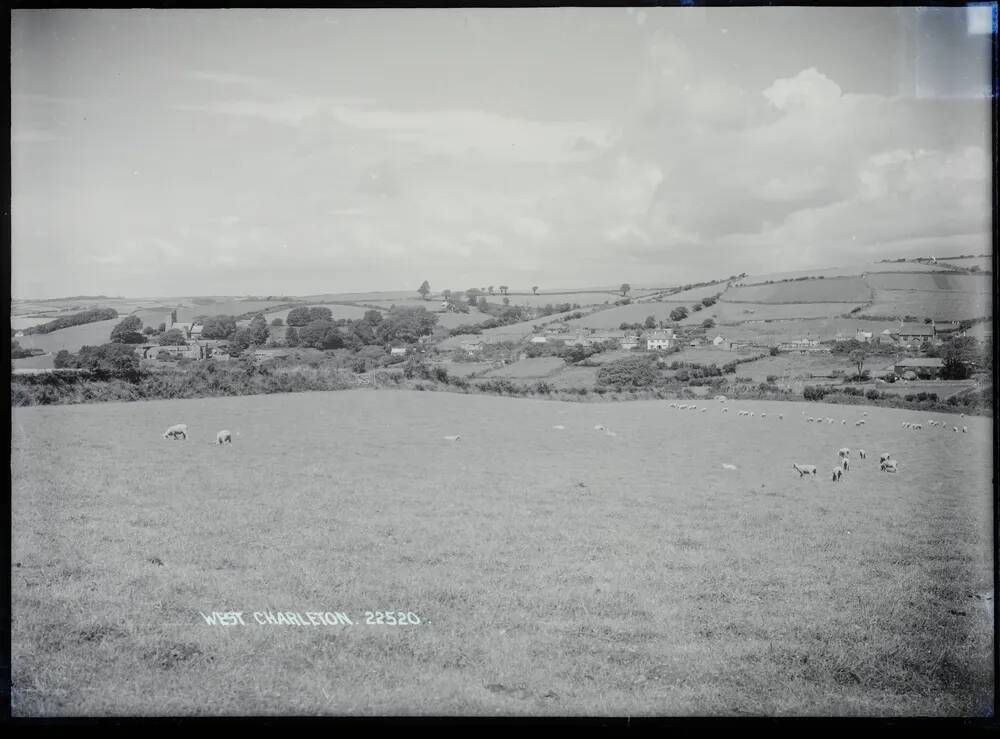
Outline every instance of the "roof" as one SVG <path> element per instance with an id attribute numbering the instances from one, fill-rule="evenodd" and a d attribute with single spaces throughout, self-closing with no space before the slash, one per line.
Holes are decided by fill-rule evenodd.
<path id="1" fill-rule="evenodd" d="M 958 323 L 944 323 L 940 324 L 933 324 L 934 330 L 940 332 L 956 331 L 961 330 L 961 325 Z"/>
<path id="2" fill-rule="evenodd" d="M 939 358 L 906 358 L 895 363 L 894 367 L 930 367 L 939 368 L 943 367 L 943 359 Z"/>
<path id="3" fill-rule="evenodd" d="M 933 336 L 934 332 L 934 327 L 930 324 L 924 324 L 908 323 L 901 326 L 893 332 L 899 335 L 910 336 Z"/>

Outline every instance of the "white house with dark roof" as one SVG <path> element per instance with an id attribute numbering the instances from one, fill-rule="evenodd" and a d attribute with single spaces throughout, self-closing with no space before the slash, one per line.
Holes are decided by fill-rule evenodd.
<path id="1" fill-rule="evenodd" d="M 672 329 L 659 329 L 650 331 L 644 334 L 643 338 L 645 339 L 647 351 L 652 351 L 665 349 L 669 349 L 675 339 L 674 333 Z"/>

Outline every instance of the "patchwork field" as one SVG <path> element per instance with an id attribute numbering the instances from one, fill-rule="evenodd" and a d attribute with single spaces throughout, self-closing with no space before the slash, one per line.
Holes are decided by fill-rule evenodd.
<path id="1" fill-rule="evenodd" d="M 740 402 L 758 417 L 741 419 L 710 400 L 707 414 L 671 410 L 666 402 L 569 403 L 441 393 L 348 392 L 14 409 L 12 456 L 12 712 L 18 716 L 305 714 L 656 715 L 988 715 L 992 708 L 990 419 L 965 418 L 970 434 L 919 433 L 899 428 L 917 413 L 870 408 L 864 428 L 807 424 L 800 415 L 845 412 L 819 404 Z M 339 612 L 352 622 L 333 626 L 268 624 L 263 614 Z M 844 445 L 871 451 L 837 484 L 827 475 Z M 240 611 L 246 625 L 208 626 L 201 613 Z M 191 426 L 190 441 L 165 441 L 161 430 L 182 420 Z M 901 462 L 899 474 L 879 473 L 876 454 L 887 449 Z M 406 614 L 407 626 L 378 625 L 374 611 Z M 791 462 L 818 464 L 821 477 L 800 480 Z M 212 443 L 219 427 L 236 431 L 232 447 Z M 618 435 L 595 433 L 598 422 Z"/>
<path id="2" fill-rule="evenodd" d="M 267 309 L 281 304 L 285 301 L 254 301 L 232 300 L 221 300 L 214 303 L 201 305 L 189 303 L 183 307 L 177 309 L 177 322 L 189 322 L 198 316 L 233 315 L 241 315 L 250 311 L 266 313 Z"/>
<path id="3" fill-rule="evenodd" d="M 863 263 L 827 268 L 762 274 L 758 275 L 749 275 L 743 280 L 747 285 L 761 283 L 768 280 L 795 279 L 800 277 L 817 276 L 821 275 L 827 278 L 835 277 L 858 276 L 865 274 L 901 272 L 926 272 L 947 271 L 949 267 L 942 265 L 932 265 L 915 262 L 894 262 L 884 263 Z"/>
<path id="4" fill-rule="evenodd" d="M 868 277 L 869 284 L 878 291 L 945 291 L 958 292 L 971 295 L 986 294 L 990 293 L 992 289 L 992 277 L 987 275 L 955 274 L 938 273 L 940 274 L 890 274 L 872 275 Z"/>
<path id="5" fill-rule="evenodd" d="M 525 339 L 533 333 L 535 326 L 542 326 L 555 321 L 562 317 L 568 316 L 572 312 L 566 312 L 534 320 L 526 321 L 490 329 L 485 329 L 479 334 L 464 334 L 447 338 L 438 343 L 437 347 L 444 350 L 459 348 L 463 342 L 488 339 L 519 341 Z M 463 323 L 474 323 L 478 321 L 474 320 L 461 321 Z"/>
<path id="6" fill-rule="evenodd" d="M 331 310 L 333 319 L 349 319 L 354 320 L 363 318 L 365 313 L 369 309 L 353 306 L 334 304 L 311 304 L 307 307 L 325 307 Z M 289 308 L 278 311 L 263 313 L 268 323 L 272 321 L 276 318 L 280 318 L 284 321 L 292 309 Z"/>
<path id="7" fill-rule="evenodd" d="M 664 300 L 668 302 L 673 302 L 692 303 L 708 297 L 713 297 L 725 291 L 727 287 L 726 283 L 717 284 L 694 288 L 676 293 L 664 295 Z"/>
<path id="8" fill-rule="evenodd" d="M 947 266 L 953 266 L 964 269 L 969 269 L 975 266 L 984 271 L 992 272 L 993 266 L 993 259 L 987 256 L 985 257 L 973 257 L 954 259 L 946 259 L 941 262 Z"/>
<path id="9" fill-rule="evenodd" d="M 513 379 L 534 379 L 546 377 L 566 366 L 565 360 L 555 357 L 540 357 L 536 358 L 527 358 L 488 372 L 485 377 L 489 378 L 502 377 Z"/>
<path id="10" fill-rule="evenodd" d="M 848 375 L 853 375 L 857 369 L 844 355 L 822 354 L 780 354 L 776 356 L 770 356 L 751 362 L 742 363 L 737 366 L 736 375 L 742 377 L 749 377 L 755 382 L 764 382 L 769 375 L 779 376 L 779 382 L 800 379 L 808 379 L 813 375 L 820 375 L 839 370 Z M 878 361 L 866 363 L 866 369 L 874 369 Z"/>
<path id="11" fill-rule="evenodd" d="M 864 279 L 860 277 L 838 277 L 812 280 L 773 283 L 730 288 L 724 295 L 726 301 L 730 303 L 742 302 L 784 304 L 807 303 L 860 303 L 870 299 L 871 291 Z"/>

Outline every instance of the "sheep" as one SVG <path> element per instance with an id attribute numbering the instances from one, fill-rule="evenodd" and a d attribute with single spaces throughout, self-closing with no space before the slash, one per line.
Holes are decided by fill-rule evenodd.
<path id="1" fill-rule="evenodd" d="M 673 408 L 677 408 L 677 404 L 675 403 L 671 403 L 670 402 L 669 407 Z"/>
<path id="2" fill-rule="evenodd" d="M 702 408 L 701 411 L 702 413 L 706 413 L 708 409 L 706 408 Z"/>
<path id="3" fill-rule="evenodd" d="M 722 413 L 726 413 L 728 412 L 728 408 L 727 407 L 723 407 L 722 409 Z"/>
<path id="4" fill-rule="evenodd" d="M 962 426 L 962 433 L 967 433 L 968 431 L 967 426 Z"/>
<path id="5" fill-rule="evenodd" d="M 722 466 L 723 469 L 732 470 L 736 470 L 737 468 L 736 466 L 728 463 L 723 463 Z"/>
<path id="6" fill-rule="evenodd" d="M 815 465 L 793 464 L 793 469 L 800 473 L 800 478 L 809 475 L 816 475 L 817 469 Z"/>
<path id="7" fill-rule="evenodd" d="M 842 467 L 844 471 L 848 471 L 849 469 L 849 459 L 845 457 L 842 461 Z"/>
<path id="8" fill-rule="evenodd" d="M 753 411 L 750 411 L 749 414 L 750 417 L 753 417 L 755 415 Z"/>
<path id="9" fill-rule="evenodd" d="M 880 465 L 884 463 L 888 460 L 890 459 L 891 455 L 888 453 L 882 453 L 879 459 Z"/>
<path id="10" fill-rule="evenodd" d="M 868 414 L 867 412 L 863 412 L 862 414 L 863 416 L 867 416 Z"/>
<path id="11" fill-rule="evenodd" d="M 604 425 L 600 424 L 598 424 L 594 426 L 594 430 L 597 431 L 607 431 L 607 429 Z"/>
<path id="12" fill-rule="evenodd" d="M 553 429 L 560 430 L 564 430 L 566 426 L 562 425 L 555 425 L 554 424 Z"/>
<path id="13" fill-rule="evenodd" d="M 443 437 L 444 440 L 451 441 L 457 441 L 461 439 L 461 435 L 449 435 L 451 436 L 447 436 Z"/>
<path id="14" fill-rule="evenodd" d="M 842 419 L 842 425 L 846 425 L 846 419 Z"/>
<path id="15" fill-rule="evenodd" d="M 778 418 L 779 420 L 783 420 L 783 414 L 778 414 Z"/>
<path id="16" fill-rule="evenodd" d="M 839 457 L 844 458 L 850 456 L 850 449 L 848 448 L 841 448 L 838 452 Z"/>
<path id="17" fill-rule="evenodd" d="M 842 475 L 842 470 L 836 466 L 832 471 L 832 481 L 836 482 L 840 480 Z"/>
<path id="18" fill-rule="evenodd" d="M 902 428 L 906 428 L 909 424 L 909 423 L 904 421 L 904 422 L 900 423 Z"/>
<path id="19" fill-rule="evenodd" d="M 923 427 L 922 424 L 915 424 L 910 427 L 916 430 L 922 430 Z"/>
<path id="20" fill-rule="evenodd" d="M 897 472 L 897 460 L 887 459 L 880 464 L 880 469 L 885 472 L 890 472 L 894 473 Z"/>
<path id="21" fill-rule="evenodd" d="M 815 419 L 812 417 L 807 417 L 807 422 L 811 422 Z"/>
<path id="22" fill-rule="evenodd" d="M 766 419 L 767 416 L 766 413 L 761 412 L 761 418 L 764 419 Z"/>
<path id="23" fill-rule="evenodd" d="M 216 441 L 220 445 L 226 443 L 232 444 L 232 436 L 231 431 L 227 430 L 222 430 L 217 433 Z"/>
<path id="24" fill-rule="evenodd" d="M 859 456 L 862 460 L 866 458 L 866 451 L 863 449 L 859 449 Z"/>
<path id="25" fill-rule="evenodd" d="M 186 424 L 175 424 L 166 430 L 163 435 L 163 439 L 171 438 L 176 440 L 179 436 L 180 437 L 186 440 L 188 428 Z"/>
<path id="26" fill-rule="evenodd" d="M 866 424 L 866 420 L 862 419 L 857 422 L 857 425 L 861 426 Z"/>
<path id="27" fill-rule="evenodd" d="M 953 431 L 957 433 L 958 432 L 958 428 L 956 425 L 954 428 L 953 426 Z"/>

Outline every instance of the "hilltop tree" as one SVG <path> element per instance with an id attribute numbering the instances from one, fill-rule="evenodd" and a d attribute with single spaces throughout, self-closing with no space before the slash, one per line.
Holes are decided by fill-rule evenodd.
<path id="1" fill-rule="evenodd" d="M 488 287 L 488 293 L 490 296 L 494 295 L 494 287 L 495 286 L 491 285 L 489 286 Z"/>
<path id="2" fill-rule="evenodd" d="M 279 317 L 277 317 L 272 320 L 271 325 L 272 326 L 283 326 L 284 324 L 283 320 Z"/>
<path id="3" fill-rule="evenodd" d="M 430 288 L 429 284 L 426 279 L 421 285 L 418 290 L 418 292 L 422 297 L 425 301 L 430 292 Z"/>
<path id="4" fill-rule="evenodd" d="M 261 314 L 257 314 L 251 321 L 249 328 L 251 332 L 253 344 L 260 345 L 265 344 L 269 336 L 269 329 L 265 317 Z"/>
<path id="5" fill-rule="evenodd" d="M 452 291 L 450 289 L 446 289 L 442 291 L 442 296 L 446 302 L 450 300 L 452 295 Z"/>
<path id="6" fill-rule="evenodd" d="M 715 325 L 715 321 L 711 318 L 706 318 L 702 323 L 702 327 L 706 329 L 712 329 Z"/>
<path id="7" fill-rule="evenodd" d="M 688 312 L 686 308 L 682 306 L 679 306 L 671 311 L 670 316 L 671 321 L 678 322 L 682 320 L 688 316 Z"/>
<path id="8" fill-rule="evenodd" d="M 532 290 L 534 295 L 537 295 L 537 292 L 539 288 L 538 286 L 532 286 Z"/>
<path id="9" fill-rule="evenodd" d="M 344 344 L 343 338 L 332 322 L 327 320 L 320 319 L 312 321 L 300 329 L 298 336 L 301 345 L 318 349 L 334 349 L 341 348 Z"/>
<path id="10" fill-rule="evenodd" d="M 500 285 L 499 289 L 502 295 L 507 295 L 508 293 L 509 287 L 505 285 Z"/>
<path id="11" fill-rule="evenodd" d="M 510 302 L 510 301 L 509 297 L 503 297 L 502 302 L 504 306 L 509 306 Z"/>
<path id="12" fill-rule="evenodd" d="M 110 336 L 111 343 L 122 344 L 140 344 L 144 342 L 144 338 L 141 333 L 142 325 L 142 321 L 136 316 L 128 316 L 116 325 L 112 330 Z"/>
<path id="13" fill-rule="evenodd" d="M 654 315 L 649 315 L 645 320 L 644 327 L 648 329 L 652 329 L 656 328 L 657 323 L 656 319 Z"/>
<path id="14" fill-rule="evenodd" d="M 620 290 L 623 297 L 629 292 L 630 292 L 631 288 L 629 284 L 627 283 L 622 283 L 621 287 L 620 285 Z"/>

